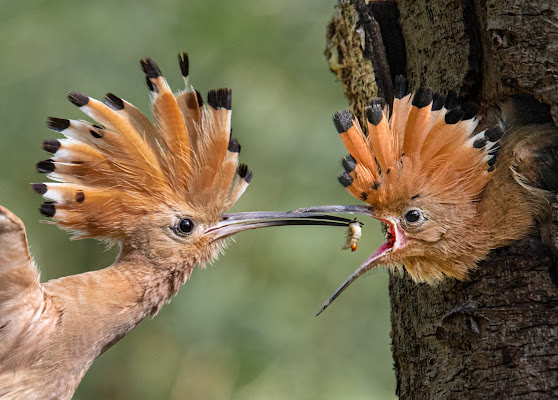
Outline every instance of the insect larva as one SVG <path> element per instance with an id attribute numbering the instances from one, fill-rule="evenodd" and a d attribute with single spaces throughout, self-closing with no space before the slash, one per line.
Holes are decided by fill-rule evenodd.
<path id="1" fill-rule="evenodd" d="M 342 249 L 344 250 L 349 248 L 353 251 L 356 251 L 358 247 L 358 243 L 362 235 L 362 228 L 363 224 L 355 218 L 354 220 L 350 222 L 347 228 L 345 239 L 345 243 Z"/>

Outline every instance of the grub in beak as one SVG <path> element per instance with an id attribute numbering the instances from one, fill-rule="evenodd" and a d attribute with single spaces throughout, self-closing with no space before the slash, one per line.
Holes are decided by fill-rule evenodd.
<path id="1" fill-rule="evenodd" d="M 352 273 L 324 304 L 317 313 L 316 316 L 320 315 L 331 303 L 357 279 L 365 273 L 377 265 L 381 264 L 387 254 L 391 253 L 397 242 L 396 229 L 392 222 L 378 218 L 373 215 L 373 208 L 369 206 L 352 205 L 354 206 L 329 206 L 310 208 L 300 209 L 300 212 L 327 212 L 344 213 L 366 215 L 378 219 L 386 225 L 386 242 L 381 246 L 360 266 Z"/>

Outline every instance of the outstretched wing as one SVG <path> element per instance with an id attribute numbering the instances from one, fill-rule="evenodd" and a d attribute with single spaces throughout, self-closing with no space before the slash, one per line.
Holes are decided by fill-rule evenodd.
<path id="1" fill-rule="evenodd" d="M 49 330 L 55 328 L 58 315 L 50 303 L 44 296 L 42 288 L 39 282 L 39 274 L 29 253 L 24 225 L 19 218 L 4 207 L 0 206 L 0 361 L 0 387 L 5 388 L 7 382 L 2 381 L 7 377 L 1 372 L 5 370 L 16 371 L 10 377 L 11 381 L 18 380 L 17 371 L 25 366 L 26 362 L 34 358 L 40 357 L 40 343 L 42 338 L 46 337 Z"/>

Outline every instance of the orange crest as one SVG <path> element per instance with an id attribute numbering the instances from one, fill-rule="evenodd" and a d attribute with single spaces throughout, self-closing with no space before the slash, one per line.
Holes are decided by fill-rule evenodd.
<path id="1" fill-rule="evenodd" d="M 130 219 L 149 213 L 161 205 L 173 208 L 174 204 L 219 216 L 236 202 L 247 187 L 252 175 L 246 166 L 238 164 L 240 144 L 230 137 L 231 111 L 231 89 L 211 90 L 208 95 L 208 105 L 204 105 L 201 95 L 188 84 L 188 58 L 185 52 L 178 59 L 186 85 L 185 91 L 174 94 L 156 64 L 149 58 L 140 61 L 152 94 L 153 123 L 132 104 L 110 93 L 101 102 L 76 92 L 69 93 L 68 99 L 99 124 L 49 117 L 47 124 L 50 129 L 62 133 L 67 139 L 44 141 L 43 148 L 54 155 L 50 159 L 37 164 L 38 172 L 49 173 L 49 178 L 60 183 L 32 184 L 34 190 L 50 200 L 41 206 L 40 211 L 45 215 L 53 218 L 60 227 L 77 232 L 76 238 L 95 237 L 114 239 L 129 235 Z"/>
<path id="2" fill-rule="evenodd" d="M 390 111 L 382 98 L 374 99 L 366 109 L 368 135 L 364 134 L 358 121 L 348 110 L 342 110 L 334 115 L 334 122 L 343 142 L 350 153 L 343 161 L 345 172 L 338 178 L 353 196 L 375 207 L 406 201 L 419 194 L 426 194 L 450 202 L 477 198 L 491 177 L 498 148 L 497 142 L 504 132 L 499 127 L 473 134 L 478 122 L 475 118 L 476 108 L 468 104 L 462 108 L 456 106 L 455 96 L 451 93 L 445 98 L 432 93 L 431 89 L 420 89 L 412 95 L 407 93 L 405 79 L 399 76 L 396 80 L 396 95 Z"/>

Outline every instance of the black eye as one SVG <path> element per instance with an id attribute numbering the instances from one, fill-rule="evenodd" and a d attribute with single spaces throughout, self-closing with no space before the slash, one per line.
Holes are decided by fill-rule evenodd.
<path id="1" fill-rule="evenodd" d="M 407 222 L 411 223 L 415 223 L 424 218 L 422 214 L 419 210 L 413 209 L 411 210 L 410 210 L 405 214 L 405 218 Z"/>
<path id="2" fill-rule="evenodd" d="M 176 229 L 177 233 L 182 234 L 189 234 L 193 231 L 194 227 L 194 222 L 189 219 L 185 218 L 180 220 L 176 226 Z"/>

